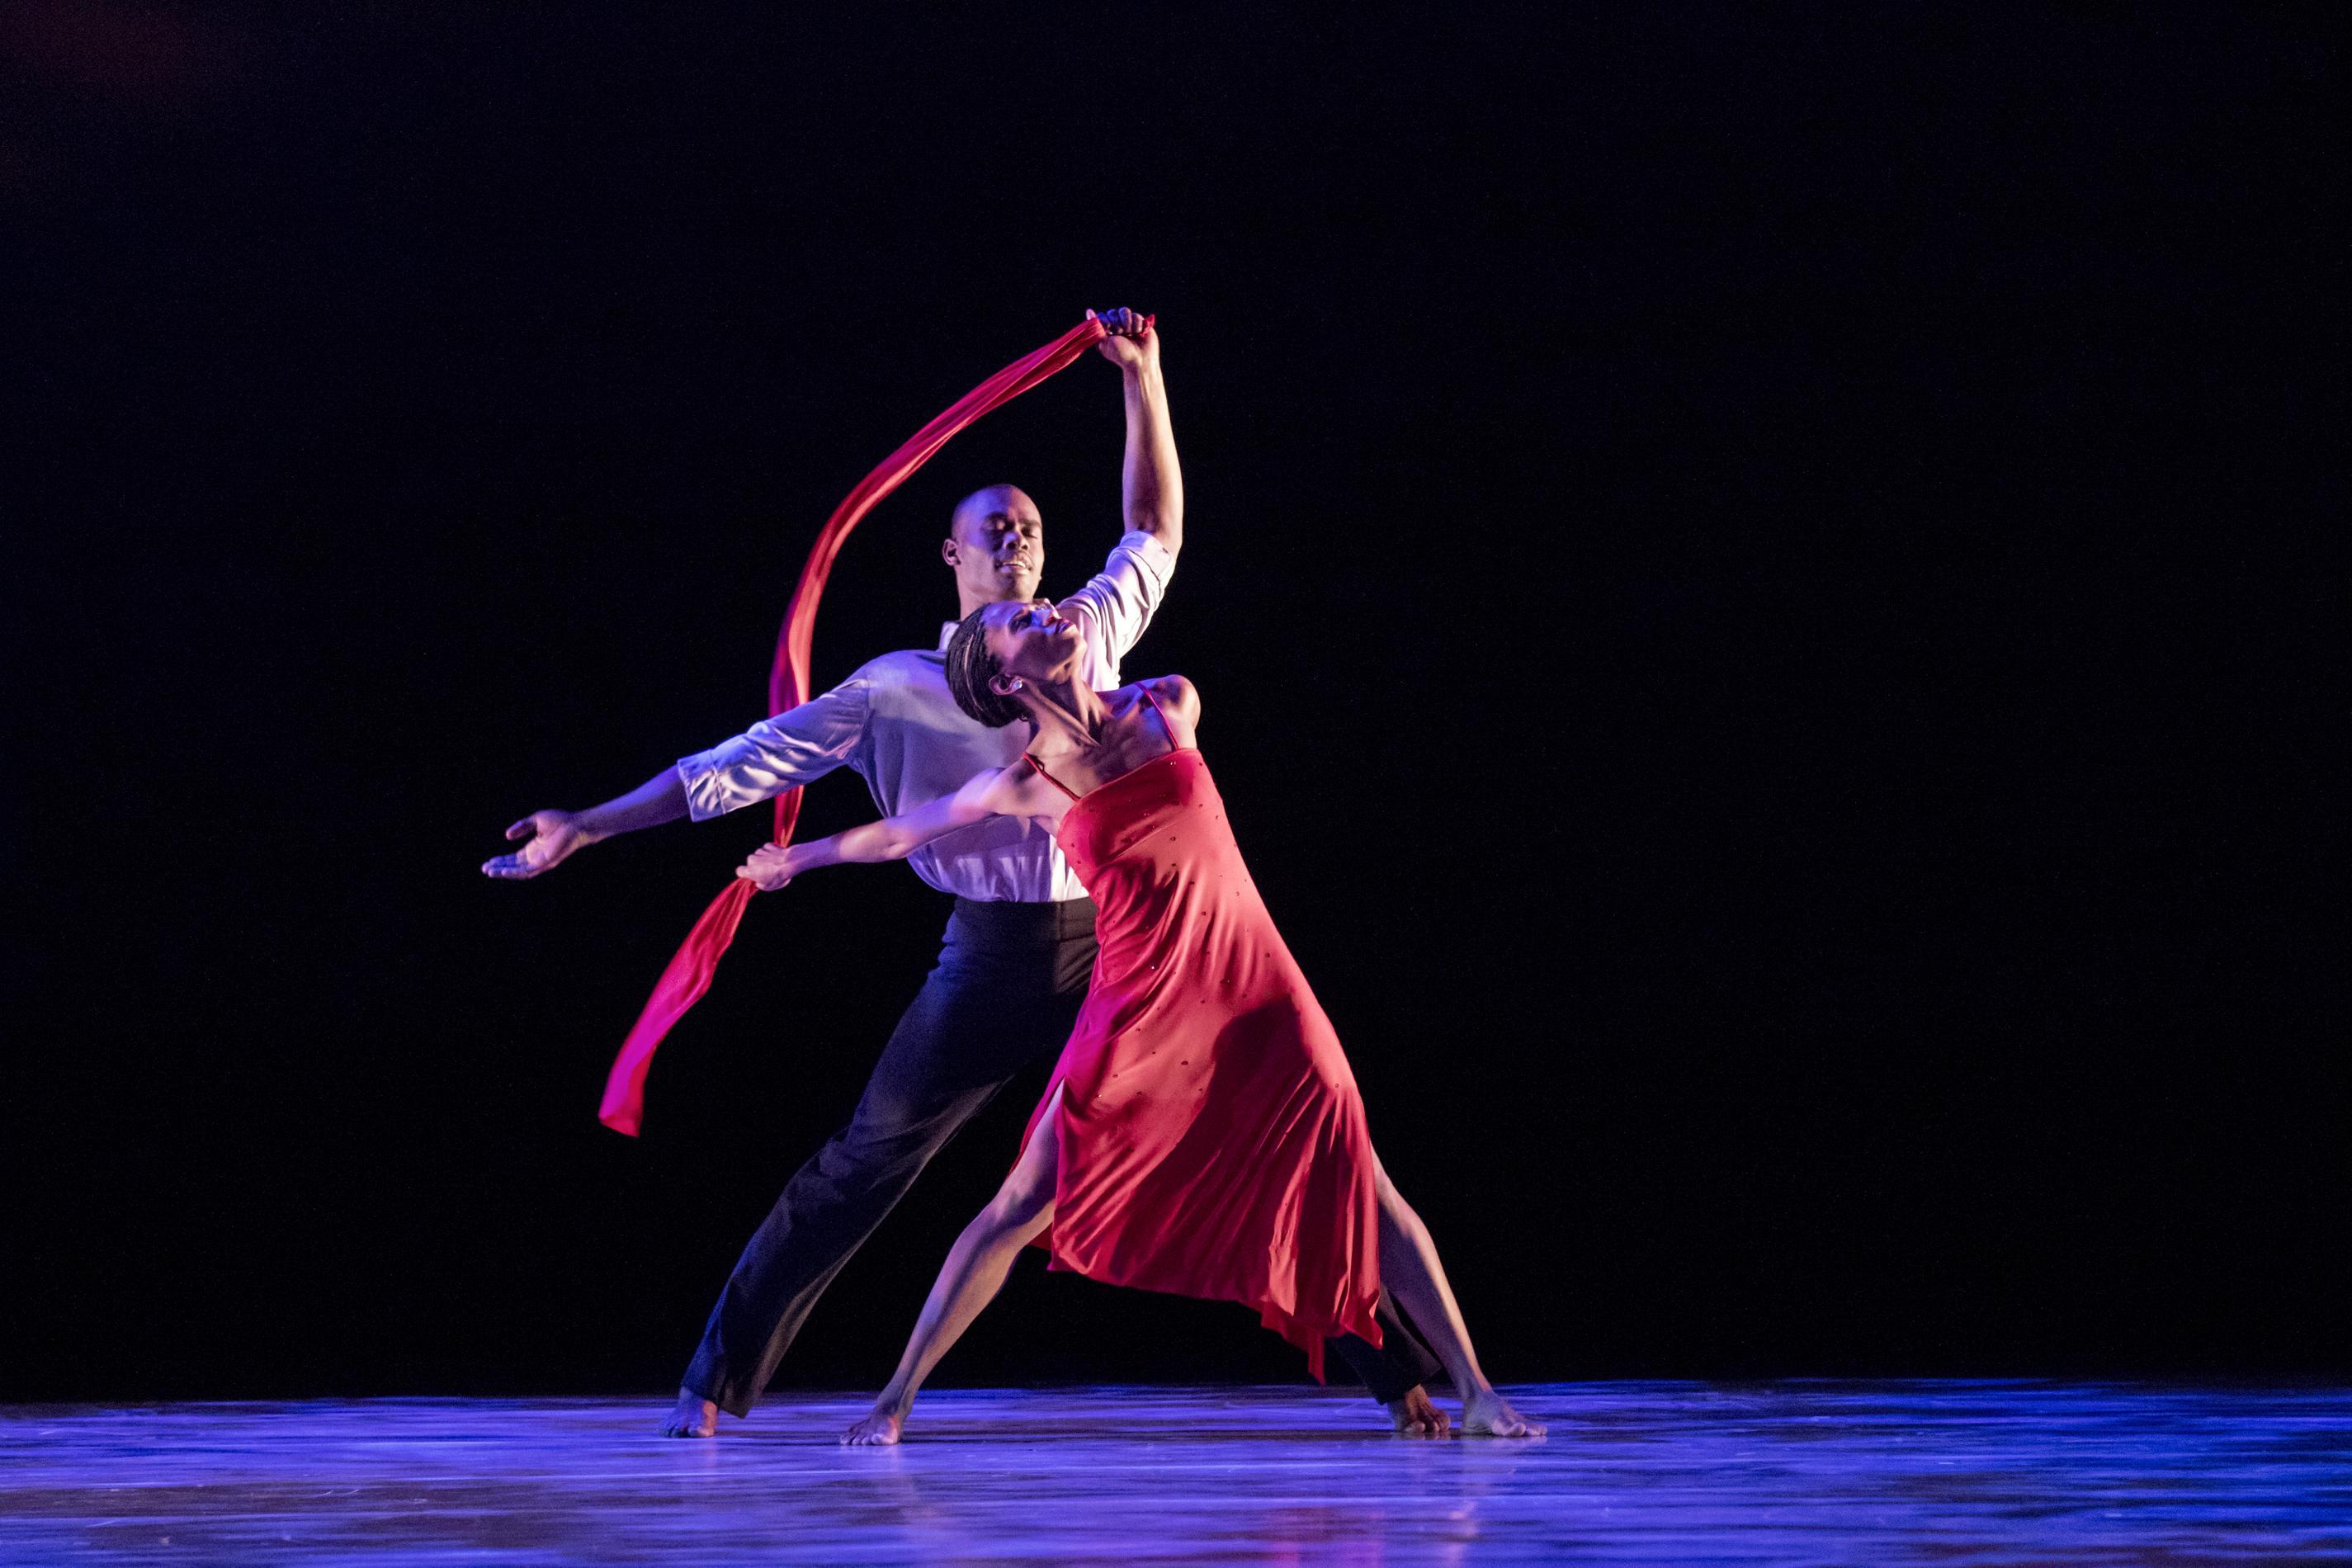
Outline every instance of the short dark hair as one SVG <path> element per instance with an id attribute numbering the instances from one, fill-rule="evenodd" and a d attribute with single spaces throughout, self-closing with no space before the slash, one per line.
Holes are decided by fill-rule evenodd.
<path id="1" fill-rule="evenodd" d="M 964 617 L 950 638 L 946 650 L 946 679 L 959 708 L 973 720 L 992 728 L 1002 728 L 1028 718 L 1027 710 L 1016 700 L 993 689 L 992 682 L 1002 670 L 1001 661 L 988 649 L 982 620 L 986 606 Z"/>

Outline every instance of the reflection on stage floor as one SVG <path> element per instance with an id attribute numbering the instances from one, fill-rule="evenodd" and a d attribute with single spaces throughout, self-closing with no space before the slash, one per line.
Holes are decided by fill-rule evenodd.
<path id="1" fill-rule="evenodd" d="M 1520 1408 L 1552 1424 L 1540 1443 L 1394 1438 L 1361 1394 L 1344 1390 L 1110 1388 L 928 1393 L 899 1449 L 844 1449 L 835 1442 L 863 1400 L 782 1394 L 712 1442 L 658 1438 L 665 1400 L 397 1400 L 0 1408 L 0 1562 L 486 1562 L 1329 1563 L 2128 1563 L 2352 1559 L 2352 1390 L 1982 1382 L 1795 1383 L 1745 1386 L 1624 1383 L 1514 1387 Z"/>

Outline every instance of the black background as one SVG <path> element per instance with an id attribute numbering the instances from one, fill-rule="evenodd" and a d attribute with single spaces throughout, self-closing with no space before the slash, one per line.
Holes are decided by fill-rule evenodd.
<path id="1" fill-rule="evenodd" d="M 2343 963 L 2341 831 L 2304 828 L 2341 714 L 2305 711 L 2341 577 L 2275 566 L 2274 541 L 2330 512 L 2314 398 L 2342 357 L 2325 226 L 2340 214 L 2341 25 L 2287 8 L 1724 10 L 1108 10 L 388 5 L 296 11 L 49 4 L 15 9 L 0 176 L 12 251 L 11 784 L 6 1389 L 18 1397 L 669 1388 L 740 1244 L 792 1170 L 841 1119 L 934 947 L 944 903 L 903 871 L 839 872 L 756 904 L 711 995 L 667 1046 L 638 1142 L 594 1124 L 602 1070 L 676 941 L 763 830 L 764 812 L 612 843 L 527 886 L 474 873 L 520 813 L 595 802 L 758 718 L 771 639 L 804 548 L 836 499 L 923 419 L 1095 305 L 1158 311 L 1190 506 L 1183 565 L 1130 674 L 1182 670 L 1207 694 L 1205 742 L 1268 900 L 1350 1048 L 1386 1163 L 1431 1222 L 1497 1377 L 2032 1372 L 2316 1375 L 2345 1372 L 2341 1050 L 2324 1027 Z M 1118 376 L 1092 357 L 961 437 L 851 542 L 817 634 L 817 679 L 931 637 L 954 603 L 935 544 L 957 493 L 1010 478 L 1044 509 L 1050 592 L 1074 588 L 1117 535 Z M 1048 1279 L 1032 1259 L 945 1371 L 947 1381 L 1298 1377 L 1297 1359 L 1242 1310 Z M 945 1246 L 1007 1163 L 1044 1064 L 950 1150 L 822 1303 L 783 1381 L 870 1387 L 885 1373 Z M 812 833 L 869 815 L 846 773 L 811 792 Z"/>

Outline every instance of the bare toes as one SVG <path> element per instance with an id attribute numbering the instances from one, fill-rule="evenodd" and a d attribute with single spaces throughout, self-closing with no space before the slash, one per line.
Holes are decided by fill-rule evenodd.
<path id="1" fill-rule="evenodd" d="M 841 1439 L 844 1446 L 889 1446 L 897 1444 L 899 1439 L 899 1432 L 896 1424 L 882 1418 L 869 1417 L 854 1425 Z"/>

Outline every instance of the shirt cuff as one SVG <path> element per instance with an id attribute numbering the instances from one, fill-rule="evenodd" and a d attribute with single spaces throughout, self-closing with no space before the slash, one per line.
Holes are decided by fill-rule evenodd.
<path id="1" fill-rule="evenodd" d="M 727 748 L 723 746 L 681 758 L 674 764 L 684 789 L 691 822 L 701 822 L 721 816 L 751 803 L 728 786 L 724 770 L 728 763 Z"/>

